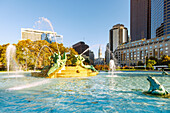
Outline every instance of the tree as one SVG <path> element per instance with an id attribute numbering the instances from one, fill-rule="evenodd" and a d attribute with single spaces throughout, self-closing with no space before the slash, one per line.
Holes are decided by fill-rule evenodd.
<path id="1" fill-rule="evenodd" d="M 0 63 L 1 61 L 4 67 L 5 65 L 5 68 L 7 64 L 6 59 L 6 51 L 7 47 L 9 44 L 10 43 L 6 44 L 5 44 L 1 46 L 0 51 Z"/>
<path id="2" fill-rule="evenodd" d="M 156 63 L 156 61 L 154 60 L 150 60 L 149 58 L 148 62 L 147 67 L 151 69 L 154 69 L 153 65 L 157 64 Z"/>
<path id="3" fill-rule="evenodd" d="M 139 66 L 143 66 L 145 64 L 141 61 L 138 61 L 137 65 Z"/>
<path id="4" fill-rule="evenodd" d="M 162 63 L 163 64 L 167 65 L 170 64 L 170 57 L 167 55 L 163 55 L 162 59 L 161 57 Z"/>
<path id="5" fill-rule="evenodd" d="M 58 53 L 58 48 L 60 52 L 60 55 L 63 55 L 65 51 L 67 54 L 68 52 L 67 56 L 67 60 L 66 64 L 69 65 L 73 65 L 74 63 L 75 55 L 79 54 L 72 48 L 64 47 L 64 45 L 63 44 L 59 44 L 55 42 L 49 43 L 45 40 L 32 41 L 29 39 L 27 40 L 22 40 L 17 43 L 18 44 L 12 44 L 16 46 L 16 58 L 18 62 L 18 63 L 22 69 L 26 69 L 26 66 L 29 69 L 34 69 L 35 65 L 36 65 L 37 68 L 43 68 L 45 66 L 50 65 L 50 61 L 49 58 L 54 52 Z M 6 65 L 6 49 L 9 44 L 0 45 L 0 62 L 2 62 L 5 67 Z"/>

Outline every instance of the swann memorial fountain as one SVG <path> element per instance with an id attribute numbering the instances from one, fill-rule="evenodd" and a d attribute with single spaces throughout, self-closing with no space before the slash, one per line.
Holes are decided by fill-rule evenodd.
<path id="1" fill-rule="evenodd" d="M 108 113 L 111 112 L 161 112 L 169 113 L 170 109 L 170 100 L 168 96 L 157 96 L 143 93 L 143 92 L 152 93 L 157 92 L 166 93 L 170 90 L 170 76 L 166 75 L 162 75 L 162 72 L 146 71 L 118 71 L 120 72 L 114 71 L 117 76 L 108 76 L 112 73 L 104 72 L 97 72 L 92 66 L 82 64 L 84 59 L 81 55 L 77 55 L 76 67 L 69 67 L 65 66 L 65 62 L 67 58 L 65 54 L 60 55 L 60 53 L 52 53 L 54 54 L 48 59 L 54 62 L 42 70 L 41 74 L 37 74 L 29 72 L 20 71 L 18 74 L 23 76 L 9 76 L 7 72 L 0 72 L 0 112 L 65 112 L 97 112 L 95 113 L 104 112 Z M 7 59 L 13 59 L 11 60 L 6 60 L 11 64 L 12 60 L 15 59 L 15 55 L 11 55 L 7 54 Z M 80 75 L 86 73 L 84 77 Z M 44 76 L 42 77 L 32 77 L 34 76 Z M 9 74 L 15 74 L 13 71 Z M 10 48 L 14 48 L 13 46 L 9 46 Z M 10 64 L 8 69 L 10 70 Z M 147 76 L 153 76 L 153 78 Z M 15 69 L 18 70 L 17 66 Z M 98 74 L 97 76 L 92 76 Z M 147 80 L 148 77 L 149 83 Z"/>

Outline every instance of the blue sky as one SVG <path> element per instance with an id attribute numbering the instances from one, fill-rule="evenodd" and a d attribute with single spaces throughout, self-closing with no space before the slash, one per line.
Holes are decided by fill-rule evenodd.
<path id="1" fill-rule="evenodd" d="M 98 50 L 100 44 L 102 46 L 103 54 L 103 58 L 104 56 L 105 47 L 109 40 L 109 31 L 113 25 L 118 24 L 124 24 L 130 31 L 130 0 L 0 0 L 0 45 L 8 43 L 17 43 L 21 38 L 21 28 L 33 28 L 35 22 L 39 20 L 39 17 L 44 17 L 51 21 L 55 32 L 59 34 L 63 35 L 63 42 L 65 46 L 69 47 L 76 43 L 80 41 L 85 41 L 85 43 L 89 45 L 94 52 L 96 58 Z"/>

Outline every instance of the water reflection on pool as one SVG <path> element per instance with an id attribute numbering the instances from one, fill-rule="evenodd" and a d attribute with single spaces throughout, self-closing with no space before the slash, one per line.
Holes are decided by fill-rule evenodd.
<path id="1" fill-rule="evenodd" d="M 151 72 L 117 72 L 112 75 L 111 73 L 107 73 L 103 72 L 98 75 L 93 77 L 83 78 L 57 78 L 53 79 L 39 78 L 31 77 L 29 73 L 25 74 L 12 74 L 8 75 L 3 73 L 0 74 L 0 112 L 81 112 L 79 113 L 86 112 L 132 112 L 170 112 L 170 99 L 151 96 L 145 95 L 141 92 L 149 90 L 149 83 L 146 79 L 148 75 L 155 76 L 158 81 L 163 84 L 166 90 L 170 91 L 170 77 L 166 76 L 162 76 L 161 73 Z"/>

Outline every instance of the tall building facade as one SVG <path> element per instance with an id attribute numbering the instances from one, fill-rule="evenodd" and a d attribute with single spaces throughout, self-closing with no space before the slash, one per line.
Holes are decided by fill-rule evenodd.
<path id="1" fill-rule="evenodd" d="M 149 39 L 151 38 L 151 0 L 131 0 L 130 13 L 130 27 L 131 41 L 134 41 L 139 40 L 144 38 Z M 157 1 L 159 0 L 155 0 Z"/>
<path id="2" fill-rule="evenodd" d="M 117 47 L 121 44 L 128 42 L 128 31 L 126 27 L 125 28 L 123 24 L 116 24 L 118 25 L 114 25 L 112 29 L 110 29 L 109 36 L 109 47 L 112 52 L 114 52 Z"/>
<path id="3" fill-rule="evenodd" d="M 45 40 L 50 43 L 52 42 L 56 42 L 56 39 L 58 43 L 59 41 L 58 40 L 60 36 L 60 42 L 62 40 L 63 36 L 61 35 L 57 35 L 57 33 L 56 32 L 48 31 L 36 30 L 28 28 L 21 28 L 21 40 L 25 40 L 29 39 L 33 41 L 41 40 Z"/>
<path id="4" fill-rule="evenodd" d="M 98 54 L 98 58 L 102 58 L 102 50 L 100 45 L 99 47 Z"/>
<path id="5" fill-rule="evenodd" d="M 74 48 L 72 49 L 76 49 L 74 50 L 78 52 L 78 54 L 83 54 L 81 53 L 85 52 L 83 55 L 89 56 L 89 51 L 84 52 L 86 51 L 84 50 L 86 50 L 90 47 L 86 44 L 84 44 L 86 43 L 81 41 L 77 43 L 72 46 Z"/>
<path id="6" fill-rule="evenodd" d="M 170 0 L 151 0 L 151 36 L 152 38 L 157 37 L 161 37 L 161 36 L 170 34 Z"/>
<path id="7" fill-rule="evenodd" d="M 94 63 L 94 55 L 93 51 L 89 50 L 89 54 L 90 64 L 93 65 Z"/>
<path id="8" fill-rule="evenodd" d="M 161 59 L 163 55 L 167 55 L 170 56 L 170 35 L 166 35 L 166 36 L 151 38 L 153 39 L 143 40 L 133 41 L 133 42 L 118 46 L 114 53 L 118 62 L 119 65 L 123 66 L 127 65 L 128 66 L 136 66 L 139 61 L 143 61 L 141 62 L 146 63 L 146 57 L 148 58 L 152 56 L 153 56 L 158 59 Z"/>

